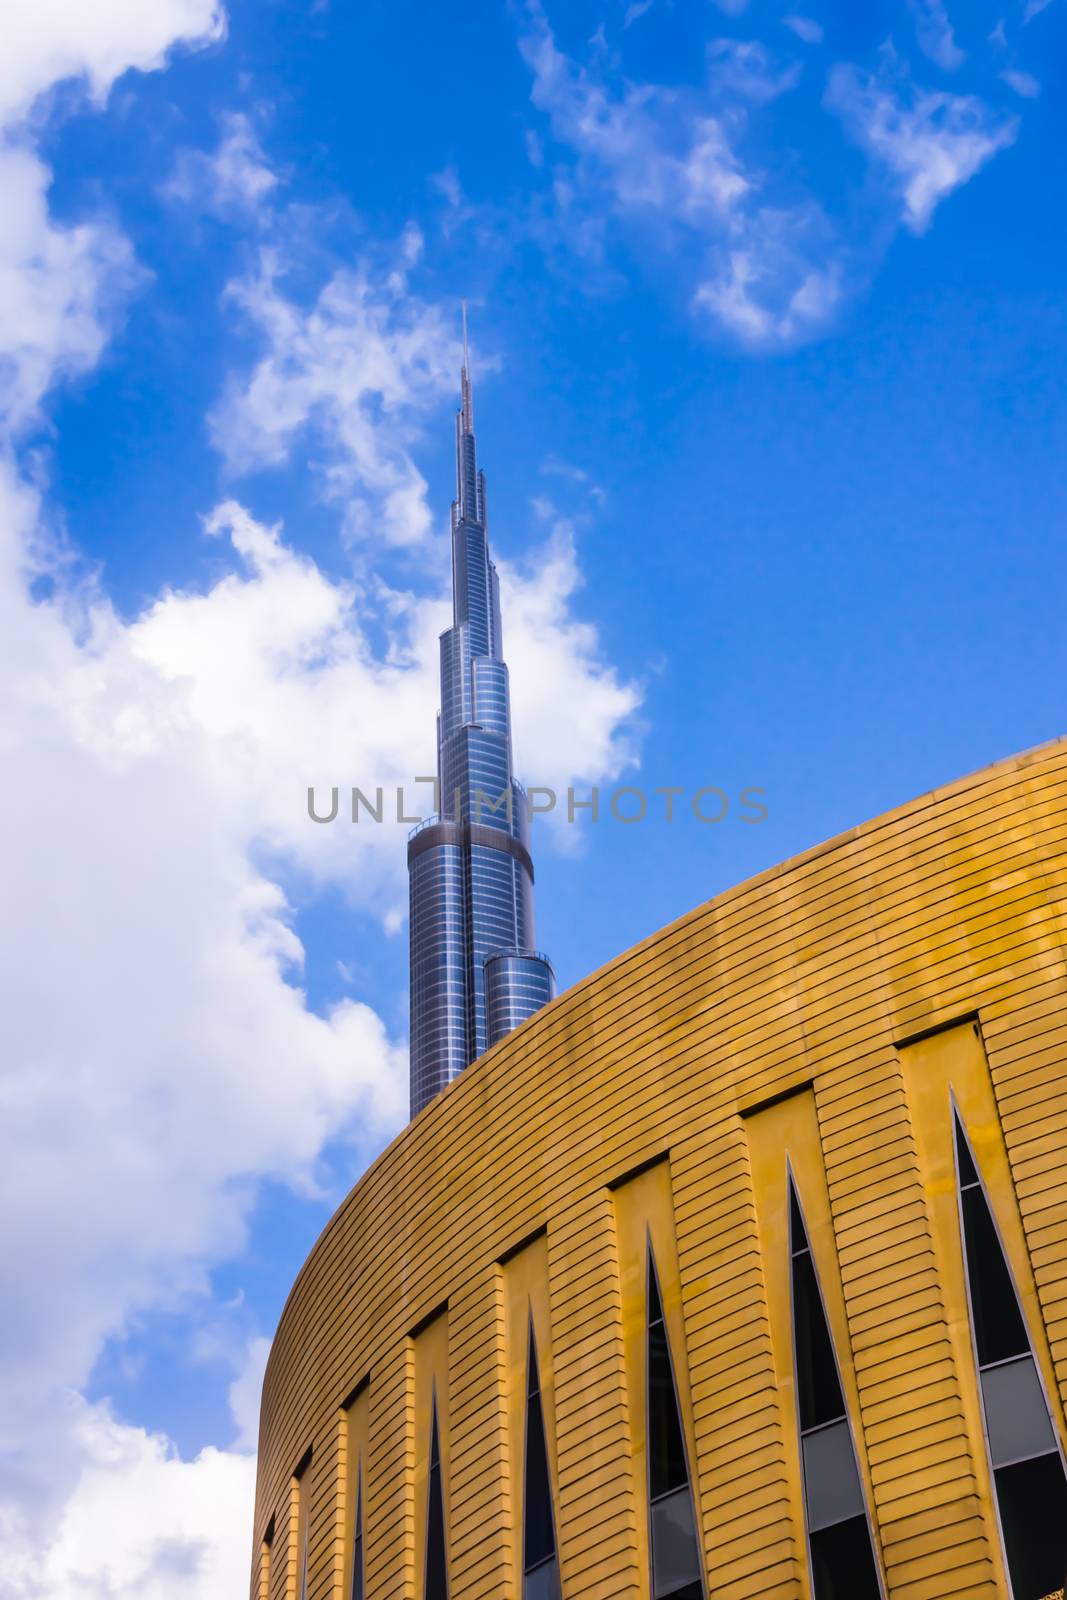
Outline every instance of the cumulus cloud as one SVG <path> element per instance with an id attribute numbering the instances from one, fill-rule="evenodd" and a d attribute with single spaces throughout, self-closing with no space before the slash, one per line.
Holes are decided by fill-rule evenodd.
<path id="1" fill-rule="evenodd" d="M 285 262 L 272 250 L 263 251 L 257 272 L 231 285 L 230 297 L 261 342 L 262 354 L 250 372 L 234 379 L 212 422 L 215 441 L 235 472 L 284 463 L 298 440 L 312 433 L 325 447 L 322 463 L 324 492 L 344 507 L 350 533 L 369 533 L 399 546 L 425 537 L 431 525 L 424 480 L 410 452 L 418 434 L 417 420 L 426 407 L 454 389 L 460 357 L 455 331 L 437 308 L 420 300 L 409 290 L 405 271 L 422 247 L 417 233 L 406 233 L 391 270 L 376 276 L 368 265 L 337 271 L 309 307 L 285 293 Z"/>
<path id="2" fill-rule="evenodd" d="M 899 75 L 887 70 L 880 75 L 864 74 L 851 65 L 838 65 L 831 74 L 826 99 L 827 106 L 839 114 L 852 137 L 866 148 L 890 177 L 902 203 L 904 223 L 916 234 L 927 229 L 937 204 L 974 176 L 992 157 L 1015 141 L 1018 119 L 995 112 L 976 96 L 927 91 L 900 79 Z"/>
<path id="3" fill-rule="evenodd" d="M 161 66 L 170 47 L 219 37 L 222 12 L 198 0 L 114 1 L 102 14 L 49 1 L 7 10 L 0 104 L 10 130 L 0 146 L 0 462 L 0 747 L 15 778 L 0 795 L 0 847 L 7 887 L 0 937 L 5 972 L 0 1187 L 5 1214 L 20 1217 L 0 1273 L 0 1450 L 6 1463 L 0 1505 L 4 1600 L 227 1600 L 247 1584 L 254 1434 L 266 1340 L 254 1340 L 230 1390 L 236 1440 L 184 1462 L 164 1437 L 141 1430 L 79 1397 L 105 1344 L 148 1309 L 184 1313 L 203 1303 L 212 1266 L 241 1249 L 258 1186 L 266 1179 L 315 1186 L 325 1145 L 348 1138 L 355 1167 L 403 1118 L 406 1053 L 363 998 L 312 1012 L 301 989 L 303 954 L 283 887 L 286 872 L 344 888 L 357 915 L 399 925 L 405 901 L 402 829 L 319 828 L 306 817 L 307 784 L 405 782 L 431 760 L 438 632 L 447 619 L 443 594 L 397 594 L 375 577 L 335 582 L 234 500 L 206 516 L 203 535 L 219 542 L 221 574 L 205 589 L 167 592 L 126 621 L 52 533 L 41 492 L 20 477 L 13 451 L 51 386 L 94 365 L 140 276 L 129 243 L 106 216 L 60 225 L 48 211 L 49 174 L 26 127 L 9 132 L 58 78 L 72 77 L 98 103 L 125 69 Z M 233 292 L 264 344 L 261 362 L 230 390 L 215 421 L 220 443 L 244 463 L 282 460 L 305 431 L 331 455 L 327 481 L 356 524 L 372 511 L 398 542 L 426 529 L 425 487 L 410 455 L 419 418 L 453 382 L 457 353 L 437 311 L 411 297 L 404 278 L 420 247 L 409 230 L 384 276 L 367 269 L 336 276 L 309 309 L 284 296 L 276 258 Z M 526 750 L 551 782 L 628 759 L 623 722 L 638 698 L 602 659 L 594 632 L 571 613 L 578 575 L 572 552 L 538 572 L 507 575 L 513 655 L 548 687 L 561 669 L 592 710 L 568 747 L 549 739 L 533 687 Z M 222 213 L 266 207 L 276 183 L 248 121 L 230 117 L 213 155 L 185 155 L 171 192 Z"/>
<path id="4" fill-rule="evenodd" d="M 219 0 L 106 0 L 106 4 L 87 6 L 74 0 L 6 0 L 4 11 L 4 48 L 0 56 L 0 123 L 9 124 L 29 111 L 38 97 L 63 80 L 78 79 L 96 104 L 103 103 L 114 81 L 131 68 L 147 72 L 162 67 L 176 45 L 199 47 L 223 37 L 226 16 Z"/>
<path id="5" fill-rule="evenodd" d="M 616 671 L 604 662 L 596 627 L 573 614 L 572 603 L 583 582 L 577 559 L 574 523 L 547 507 L 552 528 L 547 545 L 532 552 L 521 565 L 499 562 L 518 766 L 532 782 L 561 790 L 577 779 L 595 781 L 617 777 L 637 756 L 630 721 L 641 699 L 635 683 L 621 681 Z M 565 727 L 560 724 L 559 706 L 569 706 Z"/>
<path id="6" fill-rule="evenodd" d="M 247 1591 L 256 1458 L 250 1451 L 205 1448 L 191 1461 L 182 1460 L 166 1437 L 118 1421 L 104 1404 L 92 1406 L 73 1396 L 68 1402 L 67 1442 L 81 1469 L 72 1492 L 32 1553 L 18 1523 L 6 1525 L 4 1596 L 16 1600 L 185 1600 L 228 1600 Z"/>
<path id="7" fill-rule="evenodd" d="M 95 364 L 119 310 L 141 276 L 128 241 L 110 222 L 98 218 L 73 226 L 58 225 L 49 214 L 47 195 L 52 175 L 29 145 L 4 143 L 0 133 L 0 422 L 10 430 L 22 427 L 34 418 L 42 397 L 57 379 L 82 373 Z"/>
<path id="8" fill-rule="evenodd" d="M 224 217 L 244 213 L 265 212 L 266 205 L 279 182 L 278 176 L 269 163 L 251 120 L 245 113 L 228 113 L 222 120 L 222 135 L 214 152 L 186 150 L 179 153 L 172 176 L 164 188 L 170 197 Z"/>
<path id="9" fill-rule="evenodd" d="M 268 822 L 254 787 L 269 776 L 251 719 L 228 725 L 198 697 L 206 672 L 224 676 L 227 664 L 211 654 L 211 623 L 224 613 L 244 641 L 261 580 L 221 581 L 210 596 L 189 599 L 208 648 L 206 666 L 188 630 L 189 671 L 183 671 L 173 618 L 176 595 L 128 626 L 93 591 L 32 603 L 13 559 L 8 566 L 1 610 L 11 655 L 2 690 L 5 751 L 18 779 L 0 797 L 9 915 L 2 928 L 7 993 L 0 1028 L 9 1091 L 3 1124 L 2 1186 L 6 1213 L 23 1219 L 4 1264 L 6 1314 L 0 1344 L 7 1450 L 32 1433 L 32 1408 L 53 1383 L 83 1384 L 103 1341 L 141 1307 L 178 1302 L 203 1287 L 205 1267 L 240 1245 L 254 1180 L 310 1176 L 322 1145 L 359 1115 L 363 1139 L 381 1137 L 402 1115 L 403 1058 L 368 1005 L 347 1000 L 322 1017 L 308 1010 L 297 982 L 302 956 L 279 885 L 256 869 L 253 844 Z M 332 618 L 301 602 L 299 562 L 275 568 L 274 582 L 288 585 L 300 618 L 274 647 L 260 635 L 261 658 L 273 649 L 283 695 L 291 648 L 329 651 Z M 6 484 L 2 508 L 7 536 L 37 512 L 29 491 Z M 265 630 L 281 608 L 267 602 L 257 612 Z M 316 679 L 305 681 L 306 709 L 314 716 Z"/>
<path id="10" fill-rule="evenodd" d="M 520 48 L 533 74 L 532 101 L 548 116 L 555 139 L 573 150 L 576 162 L 569 174 L 556 173 L 555 194 L 566 214 L 568 241 L 601 250 L 604 230 L 591 219 L 584 229 L 574 221 L 584 197 L 589 214 L 605 212 L 634 230 L 660 256 L 669 245 L 673 262 L 685 255 L 683 240 L 695 246 L 696 263 L 689 295 L 695 307 L 745 344 L 767 347 L 795 342 L 821 327 L 832 314 L 840 294 L 841 272 L 830 224 L 812 197 L 797 192 L 776 193 L 773 179 L 744 158 L 742 144 L 749 116 L 795 86 L 799 64 L 778 61 L 757 41 L 717 40 L 709 45 L 706 89 L 699 95 L 653 84 L 614 81 L 604 67 L 579 66 L 559 49 L 540 5 L 531 4 Z"/>
<path id="11" fill-rule="evenodd" d="M 3 49 L 0 53 L 0 423 L 10 431 L 33 420 L 42 397 L 55 380 L 84 372 L 95 363 L 130 292 L 141 279 L 128 242 L 107 216 L 91 216 L 74 225 L 61 225 L 50 215 L 47 196 L 52 175 L 37 153 L 27 116 L 59 81 L 73 79 L 94 102 L 102 103 L 115 80 L 132 67 L 145 71 L 160 68 L 175 45 L 201 46 L 221 36 L 225 16 L 216 0 L 109 0 L 106 5 L 89 7 L 66 0 L 7 0 L 3 21 Z"/>
<path id="12" fill-rule="evenodd" d="M 403 829 L 315 826 L 306 815 L 307 782 L 409 782 L 416 750 L 431 743 L 438 634 L 445 604 L 334 581 L 234 502 L 216 508 L 206 530 L 233 547 L 233 568 L 203 592 L 170 592 L 126 623 L 90 583 L 34 603 L 27 594 L 27 551 L 39 534 L 36 496 L 7 476 L 0 506 L 7 541 L 0 610 L 12 660 L 3 682 L 4 751 L 19 779 L 0 795 L 0 831 L 9 915 L 0 933 L 8 989 L 0 1029 L 8 1088 L 0 1137 L 0 1189 L 6 1214 L 23 1218 L 3 1268 L 5 1317 L 0 1336 L 0 1449 L 22 1461 L 26 1509 L 67 1491 L 84 1505 L 123 1481 L 91 1458 L 82 1432 L 68 1439 L 64 1459 L 92 1478 L 92 1495 L 25 1449 L 61 1388 L 83 1385 L 104 1342 L 147 1306 L 180 1309 L 205 1290 L 207 1268 L 240 1249 L 256 1186 L 265 1178 L 313 1182 L 322 1145 L 350 1130 L 365 1155 L 402 1119 L 406 1057 L 368 1004 L 350 999 L 317 1016 L 299 988 L 302 955 L 279 880 L 263 868 L 264 855 L 346 888 L 354 908 L 377 918 L 404 904 Z M 570 602 L 580 580 L 572 546 L 557 535 L 544 563 L 503 574 L 524 761 L 548 784 L 616 772 L 631 753 L 623 725 L 638 697 L 602 660 L 595 631 L 575 618 Z M 176 1482 L 202 1482 L 225 1467 L 209 1454 L 183 1473 L 150 1442 L 123 1431 L 121 1459 Z M 139 1545 L 78 1593 L 134 1594 L 148 1547 Z M 555 713 L 563 687 L 581 711 L 561 741 Z M 251 1378 L 234 1395 L 246 1443 L 251 1434 Z M 15 1594 L 64 1597 L 49 1579 Z M 245 1553 L 247 1524 L 240 1520 L 229 1536 Z"/>

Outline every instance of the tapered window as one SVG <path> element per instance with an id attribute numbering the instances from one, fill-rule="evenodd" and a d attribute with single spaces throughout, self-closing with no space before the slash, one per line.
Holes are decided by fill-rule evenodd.
<path id="1" fill-rule="evenodd" d="M 974 1157 L 958 1114 L 953 1113 L 961 1220 L 973 1335 L 988 1446 L 1013 1600 L 1039 1600 L 1062 1586 L 1067 1565 L 1067 1478 L 1018 1295 Z"/>
<path id="2" fill-rule="evenodd" d="M 297 1588 L 298 1600 L 307 1600 L 308 1587 L 310 1530 L 310 1502 L 312 1453 L 309 1449 L 296 1471 L 297 1553 Z"/>
<path id="3" fill-rule="evenodd" d="M 355 1513 L 353 1527 L 353 1548 L 350 1600 L 364 1600 L 365 1587 L 363 1536 L 362 1477 L 362 1471 L 357 1471 Z"/>
<path id="4" fill-rule="evenodd" d="M 443 1488 L 440 1457 L 437 1408 L 435 1395 L 432 1411 L 428 1486 L 425 1600 L 448 1600 L 447 1564 Z"/>
<path id="5" fill-rule="evenodd" d="M 790 1241 L 795 1369 L 805 1505 L 811 1560 L 814 1600 L 880 1600 L 881 1592 L 853 1442 L 846 1411 L 839 1370 L 799 1200 L 790 1177 L 789 1188 Z"/>
<path id="6" fill-rule="evenodd" d="M 535 1339 L 531 1321 L 529 1330 L 525 1419 L 523 1555 L 523 1600 L 560 1600 L 561 1594 L 552 1502 L 547 1446 Z"/>
<path id="7" fill-rule="evenodd" d="M 261 1549 L 259 1576 L 259 1600 L 269 1600 L 271 1584 L 271 1555 L 275 1529 L 275 1519 L 272 1513 L 265 1531 Z"/>
<path id="8" fill-rule="evenodd" d="M 702 1600 L 704 1593 L 701 1562 L 696 1534 L 693 1500 L 687 1465 L 683 1429 L 657 1272 L 650 1247 L 647 1259 L 647 1374 L 648 1478 L 652 1580 L 652 1600 Z"/>

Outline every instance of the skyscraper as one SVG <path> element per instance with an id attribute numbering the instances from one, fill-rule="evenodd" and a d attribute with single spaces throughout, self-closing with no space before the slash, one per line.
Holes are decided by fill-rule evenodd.
<path id="1" fill-rule="evenodd" d="M 503 658 L 498 579 L 488 548 L 486 478 L 477 466 L 465 312 L 464 355 L 456 429 L 457 493 L 451 509 L 453 624 L 440 639 L 441 708 L 438 715 L 437 762 L 438 813 L 422 822 L 409 837 L 410 937 L 410 1098 L 413 1117 L 464 1068 L 554 996 L 551 962 L 534 948 L 533 872 L 525 791 L 513 776 L 507 667 Z"/>

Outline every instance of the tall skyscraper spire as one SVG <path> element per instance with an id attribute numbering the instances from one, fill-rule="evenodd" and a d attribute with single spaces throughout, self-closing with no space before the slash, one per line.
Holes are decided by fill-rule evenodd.
<path id="1" fill-rule="evenodd" d="M 456 420 L 457 489 L 451 515 L 453 624 L 440 639 L 441 704 L 437 738 L 438 813 L 422 822 L 409 838 L 411 1110 L 413 1116 L 465 1067 L 554 996 L 552 964 L 534 948 L 533 873 L 525 792 L 512 773 L 508 672 L 503 657 L 498 579 L 488 551 L 486 481 L 477 464 L 465 302 L 460 405 Z"/>

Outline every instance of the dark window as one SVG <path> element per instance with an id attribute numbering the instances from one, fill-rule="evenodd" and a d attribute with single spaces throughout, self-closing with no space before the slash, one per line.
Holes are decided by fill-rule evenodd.
<path id="1" fill-rule="evenodd" d="M 811 1556 L 814 1600 L 880 1600 L 881 1592 L 853 1443 L 848 1423 L 837 1362 L 798 1196 L 790 1179 L 789 1202 L 794 1348 L 805 1506 Z"/>
<path id="2" fill-rule="evenodd" d="M 791 1182 L 789 1188 L 789 1209 L 790 1245 L 791 1255 L 809 1248 L 805 1225 L 795 1190 Z"/>
<path id="3" fill-rule="evenodd" d="M 362 1501 L 362 1475 L 360 1471 L 357 1475 L 356 1496 L 356 1506 L 353 1530 L 353 1548 L 351 1600 L 364 1600 L 364 1567 Z"/>
<path id="4" fill-rule="evenodd" d="M 1029 1343 L 1009 1270 L 1007 1266 L 983 1188 L 976 1183 L 961 1190 L 961 1201 L 975 1339 L 979 1365 L 983 1366 L 1024 1353 L 1029 1349 Z"/>
<path id="5" fill-rule="evenodd" d="M 973 1331 L 988 1443 L 1013 1600 L 1039 1600 L 1062 1587 L 1067 1569 L 1067 1480 L 1018 1297 L 972 1152 L 958 1114 L 954 1118 L 963 1229 L 964 1255 L 969 1287 Z"/>
<path id="6" fill-rule="evenodd" d="M 814 1593 L 817 1600 L 878 1600 L 880 1589 L 874 1561 L 866 1515 L 861 1514 L 812 1534 L 810 1539 L 812 1559 Z"/>
<path id="7" fill-rule="evenodd" d="M 1007 1265 L 985 1193 L 958 1113 L 954 1119 L 966 1264 L 978 1365 L 982 1367 L 1030 1352 L 1030 1344 L 1009 1269 Z"/>
<path id="8" fill-rule="evenodd" d="M 789 1184 L 790 1236 L 798 1401 L 802 1432 L 845 1416 L 845 1407 L 835 1358 L 803 1218 L 794 1186 Z"/>
<path id="9" fill-rule="evenodd" d="M 970 1148 L 958 1116 L 954 1117 L 955 1137 L 960 1187 L 965 1188 L 979 1183 L 979 1177 Z"/>
<path id="10" fill-rule="evenodd" d="M 798 1401 L 802 1431 L 834 1421 L 845 1415 L 843 1395 L 811 1252 L 806 1248 L 793 1256 L 793 1289 Z"/>
<path id="11" fill-rule="evenodd" d="M 656 1271 L 650 1253 L 648 1276 L 648 1400 L 649 1422 L 649 1484 L 653 1500 L 689 1483 L 682 1429 L 672 1370 L 667 1331 L 663 1315 Z"/>
<path id="12" fill-rule="evenodd" d="M 447 1566 L 442 1476 L 440 1462 L 436 1398 L 432 1409 L 428 1496 L 425 1600 L 448 1600 Z"/>
<path id="13" fill-rule="evenodd" d="M 650 1247 L 647 1262 L 647 1327 L 648 1471 L 650 1506 L 650 1533 L 653 1600 L 703 1600 L 703 1581 L 681 1419 L 656 1268 Z"/>
<path id="14" fill-rule="evenodd" d="M 1062 1587 L 1067 1567 L 1067 1487 L 1059 1452 L 998 1469 L 995 1479 L 1008 1566 L 1015 1600 L 1040 1600 Z"/>
<path id="15" fill-rule="evenodd" d="M 557 1600 L 560 1592 L 546 1438 L 535 1340 L 531 1322 L 528 1344 L 524 1477 L 524 1533 L 523 1538 L 524 1600 Z"/>
<path id="16" fill-rule="evenodd" d="M 310 1528 L 310 1505 L 309 1498 L 311 1482 L 310 1468 L 312 1456 L 310 1448 L 295 1471 L 298 1481 L 300 1538 L 299 1557 L 299 1600 L 307 1600 L 308 1583 Z"/>

